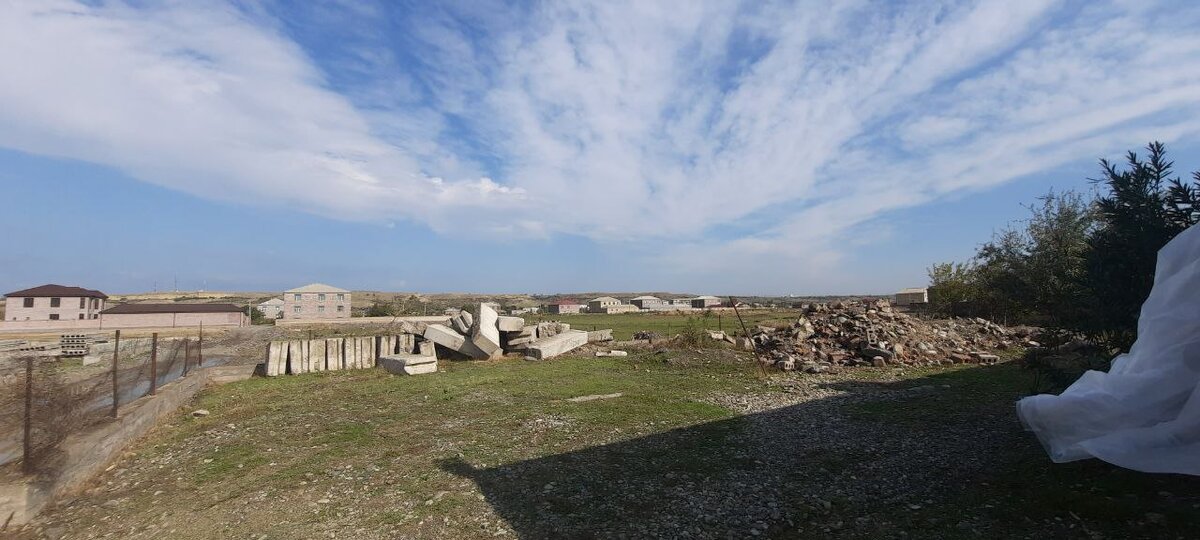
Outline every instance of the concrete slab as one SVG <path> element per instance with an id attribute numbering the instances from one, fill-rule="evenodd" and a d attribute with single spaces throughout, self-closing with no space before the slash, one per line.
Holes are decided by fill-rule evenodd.
<path id="1" fill-rule="evenodd" d="M 463 313 L 461 313 L 451 318 L 450 323 L 450 327 L 461 334 L 469 335 L 471 331 L 471 325 L 463 315 Z"/>
<path id="2" fill-rule="evenodd" d="M 393 354 L 379 357 L 379 365 L 390 373 L 412 375 L 427 373 L 432 373 L 437 371 L 437 359 L 432 356 L 427 356 L 416 354 Z"/>
<path id="3" fill-rule="evenodd" d="M 451 350 L 458 352 L 475 359 L 484 359 L 490 356 L 483 352 L 463 335 L 446 326 L 438 324 L 430 324 L 426 329 L 424 336 L 425 339 Z"/>
<path id="4" fill-rule="evenodd" d="M 588 331 L 588 342 L 590 343 L 594 342 L 611 341 L 613 340 L 612 329 L 604 329 L 602 330 Z"/>
<path id="5" fill-rule="evenodd" d="M 344 340 L 341 338 L 332 338 L 326 340 L 326 370 L 340 370 L 344 369 Z"/>
<path id="6" fill-rule="evenodd" d="M 375 367 L 377 358 L 376 349 L 376 339 L 372 336 L 360 338 L 363 340 L 362 349 L 363 355 L 362 360 L 362 368 L 367 369 Z"/>
<path id="7" fill-rule="evenodd" d="M 283 341 L 271 341 L 268 346 L 266 367 L 265 371 L 267 376 L 276 376 L 284 374 L 286 370 L 286 363 L 287 343 Z"/>
<path id="8" fill-rule="evenodd" d="M 499 330 L 497 325 L 499 317 L 498 313 L 491 307 L 486 304 L 480 304 L 478 323 L 473 329 L 472 342 L 489 357 L 494 356 L 501 348 Z"/>
<path id="9" fill-rule="evenodd" d="M 540 339 L 528 345 L 526 352 L 526 359 L 544 360 L 561 355 L 587 344 L 588 340 L 588 333 L 580 330 L 567 330 L 567 331 L 545 339 Z"/>
<path id="10" fill-rule="evenodd" d="M 520 332 L 524 330 L 525 326 L 525 321 L 522 317 L 504 316 L 499 316 L 497 320 L 497 326 L 500 332 Z"/>
<path id="11" fill-rule="evenodd" d="M 314 372 L 325 371 L 326 367 L 326 342 L 323 338 L 316 340 L 312 340 L 308 342 L 309 352 L 309 371 Z"/>
<path id="12" fill-rule="evenodd" d="M 301 374 L 307 372 L 307 362 L 303 350 L 303 341 L 298 340 L 288 341 L 287 364 L 287 374 Z"/>

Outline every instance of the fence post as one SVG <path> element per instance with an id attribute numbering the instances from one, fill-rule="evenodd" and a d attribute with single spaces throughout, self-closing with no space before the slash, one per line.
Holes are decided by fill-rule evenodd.
<path id="1" fill-rule="evenodd" d="M 150 380 L 149 395 L 156 395 L 157 377 L 157 347 L 158 333 L 156 332 L 152 334 L 150 362 Z"/>
<path id="2" fill-rule="evenodd" d="M 201 320 L 199 328 L 198 349 L 198 366 L 203 366 L 203 323 Z"/>
<path id="3" fill-rule="evenodd" d="M 112 408 L 111 415 L 114 419 L 118 416 L 119 398 L 119 392 L 118 369 L 119 358 L 120 330 L 115 330 L 114 347 L 112 366 Z"/>
<path id="4" fill-rule="evenodd" d="M 34 359 L 32 355 L 26 358 L 26 380 L 24 402 L 23 437 L 23 457 L 22 466 L 24 471 L 28 473 L 33 471 L 32 455 L 32 410 L 33 398 L 32 394 L 33 388 L 33 367 Z"/>
<path id="5" fill-rule="evenodd" d="M 191 347 L 190 342 L 190 338 L 185 338 L 185 355 L 184 359 L 182 375 L 180 376 L 186 377 L 188 371 Z"/>

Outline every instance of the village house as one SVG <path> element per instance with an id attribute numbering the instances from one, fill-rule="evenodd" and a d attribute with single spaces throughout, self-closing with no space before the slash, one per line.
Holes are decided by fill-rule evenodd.
<path id="1" fill-rule="evenodd" d="M 347 290 L 319 283 L 315 283 L 286 291 L 283 297 L 284 303 L 281 318 L 288 319 L 324 319 L 347 318 L 351 316 L 351 293 Z"/>
<path id="2" fill-rule="evenodd" d="M 641 309 L 646 310 L 660 309 L 665 306 L 669 306 L 668 302 L 662 299 L 648 295 L 634 297 L 629 303 Z"/>
<path id="3" fill-rule="evenodd" d="M 152 328 L 245 326 L 249 323 L 246 308 L 227 303 L 207 304 L 163 303 L 131 303 L 120 305 L 104 310 L 101 318 L 102 328 Z"/>
<path id="4" fill-rule="evenodd" d="M 284 300 L 281 298 L 273 298 L 256 305 L 257 309 L 262 313 L 265 318 L 276 319 L 280 318 L 283 312 L 284 306 Z"/>
<path id="5" fill-rule="evenodd" d="M 705 309 L 711 307 L 717 307 L 721 305 L 721 301 L 720 297 L 704 295 L 691 299 L 691 307 L 699 309 Z"/>
<path id="6" fill-rule="evenodd" d="M 895 304 L 898 306 L 908 306 L 918 304 L 924 304 L 928 303 L 928 288 L 906 288 L 894 294 Z"/>
<path id="7" fill-rule="evenodd" d="M 553 314 L 577 314 L 581 312 L 584 307 L 585 306 L 573 299 L 562 299 L 551 303 L 547 307 L 547 312 Z"/>
<path id="8" fill-rule="evenodd" d="M 98 319 L 108 297 L 100 291 L 71 286 L 48 284 L 32 288 L 6 293 L 5 321 L 34 321 L 87 320 Z"/>
<path id="9" fill-rule="evenodd" d="M 612 306 L 616 306 L 622 304 L 619 299 L 612 297 L 605 296 L 603 297 L 599 297 L 588 301 L 587 306 L 587 311 L 590 313 L 604 313 L 606 308 Z"/>

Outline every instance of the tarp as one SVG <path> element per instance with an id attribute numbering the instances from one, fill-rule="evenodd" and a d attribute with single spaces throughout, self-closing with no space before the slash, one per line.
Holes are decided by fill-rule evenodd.
<path id="1" fill-rule="evenodd" d="M 1054 462 L 1067 462 L 1094 457 L 1125 468 L 1141 471 L 1200 475 L 1200 227 L 1194 225 L 1169 242 L 1159 251 L 1153 289 L 1140 311 L 1137 340 L 1128 353 L 1115 358 L 1108 373 L 1088 371 L 1060 395 L 1035 395 L 1018 401 L 1017 412 L 1025 427 L 1037 435 Z"/>

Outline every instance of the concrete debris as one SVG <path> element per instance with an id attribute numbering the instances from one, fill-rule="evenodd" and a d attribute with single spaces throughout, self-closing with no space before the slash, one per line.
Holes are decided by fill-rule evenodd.
<path id="1" fill-rule="evenodd" d="M 796 370 L 817 373 L 846 366 L 930 365 L 949 363 L 994 363 L 1001 359 L 990 351 L 1025 343 L 1035 330 L 1030 328 L 1008 328 L 980 318 L 940 320 L 928 320 L 893 311 L 886 299 L 870 302 L 853 301 L 805 305 L 805 314 L 792 324 L 781 328 L 757 326 L 749 339 L 738 337 L 736 345 L 758 350 L 762 360 L 786 371 Z M 711 338 L 727 341 L 723 332 L 709 332 Z"/>
<path id="2" fill-rule="evenodd" d="M 599 342 L 613 341 L 612 329 L 606 329 L 602 330 L 588 331 L 588 343 Z"/>
<path id="3" fill-rule="evenodd" d="M 623 357 L 628 356 L 628 352 L 621 350 L 612 350 L 608 351 L 597 351 L 595 354 L 596 357 Z"/>
<path id="4" fill-rule="evenodd" d="M 427 326 L 424 338 L 450 350 L 457 352 L 473 359 L 487 359 L 490 355 L 482 351 L 470 340 L 463 335 L 450 328 L 440 324 L 431 324 Z"/>
<path id="5" fill-rule="evenodd" d="M 411 375 L 434 373 L 437 371 L 437 359 L 435 355 L 430 355 L 403 353 L 398 353 L 379 357 L 379 365 L 390 373 L 400 375 L 400 374 Z"/>
<path id="6" fill-rule="evenodd" d="M 613 393 L 611 394 L 603 394 L 580 396 L 566 399 L 566 401 L 575 403 L 592 401 L 596 400 L 617 398 L 623 396 L 623 393 Z"/>
<path id="7" fill-rule="evenodd" d="M 497 326 L 499 331 L 504 332 L 520 332 L 524 330 L 525 326 L 525 321 L 523 317 L 505 316 L 499 316 L 497 319 Z"/>
<path id="8" fill-rule="evenodd" d="M 488 304 L 479 304 L 479 311 L 478 324 L 474 326 L 471 339 L 475 346 L 489 357 L 494 355 L 501 350 L 500 332 L 498 328 L 498 313 Z"/>
<path id="9" fill-rule="evenodd" d="M 588 332 L 575 330 L 568 330 L 546 338 L 540 338 L 527 346 L 525 359 L 544 360 L 558 356 L 587 344 L 588 340 Z"/>

